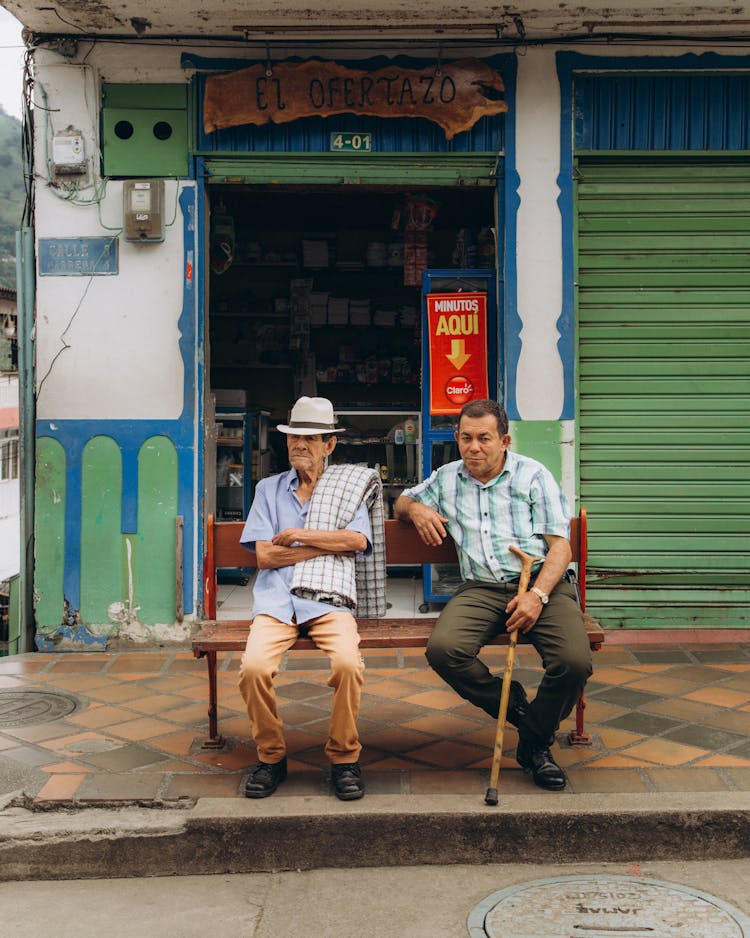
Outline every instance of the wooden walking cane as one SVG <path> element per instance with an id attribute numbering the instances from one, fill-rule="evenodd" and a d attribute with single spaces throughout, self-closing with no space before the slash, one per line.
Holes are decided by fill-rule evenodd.
<path id="1" fill-rule="evenodd" d="M 510 636 L 503 678 L 489 786 L 486 792 L 485 801 L 487 805 L 494 806 L 498 805 L 498 781 L 502 751 L 503 736 L 509 701 L 511 681 L 518 635 L 518 631 L 514 630 Z M 522 563 L 517 592 L 517 596 L 521 596 L 527 591 L 533 564 L 544 559 L 530 556 L 514 545 L 510 545 L 509 550 L 519 557 Z"/>

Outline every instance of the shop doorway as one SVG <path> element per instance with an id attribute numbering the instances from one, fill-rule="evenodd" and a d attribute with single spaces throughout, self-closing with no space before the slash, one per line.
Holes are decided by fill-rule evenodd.
<path id="1" fill-rule="evenodd" d="M 246 518 L 258 480 L 288 468 L 284 438 L 272 428 L 286 420 L 291 403 L 302 394 L 326 396 L 333 401 L 342 429 L 333 459 L 377 468 L 383 480 L 386 516 L 403 490 L 421 479 L 424 465 L 421 436 L 423 336 L 422 321 L 422 273 L 429 268 L 458 271 L 497 268 L 497 211 L 495 187 L 433 187 L 429 189 L 253 186 L 225 185 L 209 188 L 209 264 L 206 357 L 210 391 L 207 406 L 205 459 L 206 509 L 222 521 Z M 414 614 L 429 597 L 413 570 L 390 570 L 389 600 L 395 613 Z M 488 329 L 497 336 L 497 311 L 495 303 L 488 312 Z"/>
<path id="2" fill-rule="evenodd" d="M 387 512 L 402 489 L 420 479 L 422 462 L 420 445 L 422 332 L 422 270 L 429 267 L 448 269 L 496 268 L 496 187 L 435 187 L 427 189 L 219 185 L 209 187 L 210 244 L 206 358 L 210 387 L 206 439 L 206 505 L 221 521 L 245 517 L 257 480 L 287 468 L 285 441 L 272 427 L 286 419 L 292 402 L 302 394 L 326 396 L 332 400 L 344 428 L 334 458 L 377 468 L 382 474 Z M 497 310 L 491 310 L 488 328 L 497 333 Z"/>

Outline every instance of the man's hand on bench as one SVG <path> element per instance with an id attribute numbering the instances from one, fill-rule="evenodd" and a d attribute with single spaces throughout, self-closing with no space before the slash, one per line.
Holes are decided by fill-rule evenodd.
<path id="1" fill-rule="evenodd" d="M 445 526 L 449 520 L 431 508 L 405 496 L 400 496 L 394 507 L 394 513 L 399 520 L 408 521 L 414 526 L 423 542 L 429 546 L 440 546 L 447 536 L 447 530 Z"/>

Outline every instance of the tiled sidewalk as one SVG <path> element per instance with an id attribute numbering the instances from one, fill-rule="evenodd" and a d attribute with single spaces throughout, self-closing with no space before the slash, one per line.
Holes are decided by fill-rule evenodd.
<path id="1" fill-rule="evenodd" d="M 239 654 L 223 657 L 219 667 L 219 720 L 228 744 L 223 752 L 200 749 L 207 730 L 207 686 L 204 661 L 195 661 L 189 651 L 123 651 L 116 653 L 29 654 L 0 660 L 0 776 L 25 771 L 24 792 L 41 803 L 160 803 L 203 796 L 238 797 L 248 768 L 256 759 L 236 682 Z M 562 728 L 555 754 L 570 776 L 567 790 L 550 798 L 588 792 L 601 793 L 750 790 L 750 641 L 710 642 L 711 635 L 687 642 L 609 644 L 595 655 L 595 673 L 588 687 L 586 719 L 593 746 L 572 748 L 564 740 L 573 718 Z M 455 695 L 426 666 L 421 650 L 366 652 L 367 673 L 360 722 L 368 794 L 484 793 L 495 730 L 493 721 Z M 285 661 L 277 682 L 280 707 L 287 729 L 290 775 L 275 797 L 303 794 L 330 797 L 323 750 L 330 706 L 326 659 L 315 652 L 294 652 Z M 500 786 L 507 793 L 538 791 L 513 760 L 516 732 L 507 726 Z M 541 674 L 535 651 L 523 646 L 517 653 L 515 675 L 532 695 Z M 66 715 L 41 723 L 47 701 L 72 707 Z M 490 667 L 502 671 L 505 650 L 488 649 L 485 656 Z M 45 692 L 30 702 L 18 696 L 21 691 Z M 40 714 L 19 725 L 32 706 Z M 46 694 L 64 695 L 53 702 Z"/>

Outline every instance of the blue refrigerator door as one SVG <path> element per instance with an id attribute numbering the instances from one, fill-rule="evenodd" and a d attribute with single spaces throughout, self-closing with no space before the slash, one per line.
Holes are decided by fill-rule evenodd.
<path id="1" fill-rule="evenodd" d="M 440 395 L 433 386 L 433 381 L 444 383 L 445 368 L 452 369 L 434 357 L 440 353 L 430 349 L 430 322 L 428 314 L 428 296 L 438 294 L 454 294 L 469 293 L 486 295 L 486 320 L 484 324 L 486 340 L 487 392 L 490 398 L 497 399 L 499 387 L 498 356 L 498 332 L 500 319 L 497 298 L 497 272 L 493 269 L 429 269 L 423 272 L 422 306 L 422 375 L 421 406 L 422 475 L 425 479 L 439 466 L 460 458 L 454 436 L 457 417 L 461 404 L 443 401 L 444 406 L 436 407 L 435 402 Z M 423 570 L 423 602 L 419 612 L 428 612 L 430 604 L 446 604 L 461 581 L 458 565 L 424 565 Z M 451 353 L 465 355 L 463 343 L 458 334 L 460 320 L 456 320 L 457 338 L 451 341 Z M 454 362 L 462 360 L 452 356 Z M 446 321 L 449 328 L 451 316 Z"/>
<path id="2" fill-rule="evenodd" d="M 247 517 L 251 494 L 251 416 L 247 411 L 224 407 L 216 407 L 217 435 L 216 498 L 216 521 L 234 521 L 243 520 Z M 252 568 L 220 569 L 217 574 L 220 583 L 247 584 Z"/>

